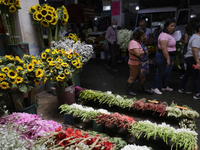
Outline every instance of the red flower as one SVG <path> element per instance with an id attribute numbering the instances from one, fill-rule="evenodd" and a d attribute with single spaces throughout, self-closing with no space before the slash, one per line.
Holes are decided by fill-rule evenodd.
<path id="1" fill-rule="evenodd" d="M 54 131 L 56 132 L 63 131 L 61 126 L 60 126 Z"/>

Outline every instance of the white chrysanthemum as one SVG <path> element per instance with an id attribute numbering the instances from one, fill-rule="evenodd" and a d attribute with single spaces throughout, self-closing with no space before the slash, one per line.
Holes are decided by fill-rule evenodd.
<path id="1" fill-rule="evenodd" d="M 111 91 L 107 91 L 107 94 L 112 94 L 112 92 Z"/>
<path id="2" fill-rule="evenodd" d="M 151 150 L 146 146 L 138 146 L 134 144 L 135 145 L 131 145 L 129 144 L 127 145 L 123 148 L 120 150 Z"/>
<path id="3" fill-rule="evenodd" d="M 131 30 L 125 29 L 121 29 L 123 30 L 119 30 L 118 35 L 118 39 L 117 37 L 118 43 L 121 49 L 127 49 L 130 41 L 130 38 L 133 33 L 133 31 Z"/>
<path id="4" fill-rule="evenodd" d="M 98 109 L 97 111 L 101 113 L 108 114 L 110 114 L 107 110 L 103 109 Z"/>

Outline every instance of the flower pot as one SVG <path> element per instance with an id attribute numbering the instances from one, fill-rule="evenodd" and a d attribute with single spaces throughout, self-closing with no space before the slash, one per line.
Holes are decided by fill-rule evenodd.
<path id="1" fill-rule="evenodd" d="M 24 54 L 29 54 L 29 43 L 25 42 L 21 42 L 18 44 L 8 44 L 8 49 L 10 54 L 14 56 L 20 56 L 18 57 L 22 58 Z"/>
<path id="2" fill-rule="evenodd" d="M 73 115 L 71 114 L 64 114 L 64 124 L 66 124 L 74 126 L 75 125 Z"/>
<path id="3" fill-rule="evenodd" d="M 57 99 L 58 103 L 58 107 L 59 106 L 63 104 L 67 104 L 70 105 L 74 103 L 75 103 L 75 85 L 70 85 L 72 86 L 65 87 L 64 90 L 62 88 L 55 86 L 56 90 Z"/>
<path id="4" fill-rule="evenodd" d="M 1 48 L 0 52 L 0 56 L 4 56 L 8 53 L 7 44 L 6 34 L 0 34 L 0 50 Z"/>
<path id="5" fill-rule="evenodd" d="M 96 123 L 96 120 L 93 120 L 93 131 L 101 132 L 101 134 L 104 130 L 104 125 L 99 125 L 99 123 Z"/>
<path id="6" fill-rule="evenodd" d="M 37 100 L 34 104 L 28 107 L 22 108 L 24 109 L 13 110 L 9 110 L 10 113 L 17 112 L 21 112 L 22 113 L 23 112 L 31 114 L 37 114 L 37 109 L 39 105 L 38 106 Z"/>

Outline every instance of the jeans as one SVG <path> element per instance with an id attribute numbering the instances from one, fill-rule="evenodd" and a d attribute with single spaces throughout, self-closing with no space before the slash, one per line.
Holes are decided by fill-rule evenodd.
<path id="1" fill-rule="evenodd" d="M 182 80 L 181 87 L 181 89 L 185 89 L 187 82 L 189 77 L 192 76 L 194 88 L 195 95 L 196 94 L 200 93 L 200 71 L 197 71 L 199 70 L 193 68 L 193 64 L 196 64 L 194 57 L 187 57 L 189 58 L 185 58 L 185 60 L 184 60 L 187 65 L 186 71 Z"/>
<path id="2" fill-rule="evenodd" d="M 108 60 L 107 64 L 109 65 L 110 64 L 111 69 L 115 69 L 116 67 L 116 60 L 117 62 L 116 58 L 118 53 L 117 49 L 118 51 L 117 43 L 115 42 L 112 44 L 108 43 L 109 47 L 110 56 L 110 60 Z"/>
<path id="3" fill-rule="evenodd" d="M 155 59 L 157 67 L 157 70 L 156 75 L 154 80 L 153 89 L 158 88 L 158 86 L 161 80 L 162 80 L 162 87 L 165 88 L 168 86 L 169 79 L 171 74 L 172 68 L 172 62 L 174 58 L 174 56 L 170 56 L 170 59 L 171 63 L 168 67 L 167 64 L 167 62 L 165 57 L 164 57 L 162 53 L 157 51 L 156 54 Z"/>

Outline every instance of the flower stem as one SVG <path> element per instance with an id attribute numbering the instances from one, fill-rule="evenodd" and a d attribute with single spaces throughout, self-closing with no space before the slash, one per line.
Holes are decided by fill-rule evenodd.
<path id="1" fill-rule="evenodd" d="M 52 40 L 52 28 L 50 26 L 46 29 L 48 29 L 48 44 L 50 47 Z"/>
<path id="2" fill-rule="evenodd" d="M 19 44 L 19 42 L 17 38 L 14 36 L 17 36 L 16 28 L 15 23 L 14 16 L 13 18 L 13 13 L 9 13 L 10 21 L 10 25 L 12 37 L 12 41 L 14 41 L 11 43 L 15 44 Z"/>
<path id="3" fill-rule="evenodd" d="M 40 24 L 37 24 L 36 27 L 37 33 L 38 31 L 39 38 L 42 48 L 46 48 L 45 47 L 43 36 L 42 31 Z"/>
<path id="4" fill-rule="evenodd" d="M 56 43 L 59 39 L 59 31 L 60 25 L 58 24 L 56 24 L 55 35 L 55 41 Z"/>
<path id="5" fill-rule="evenodd" d="M 4 13 L 3 12 L 0 16 L 1 16 L 2 23 L 6 34 L 7 33 L 10 33 L 9 30 L 8 24 L 6 23 L 8 23 L 6 18 L 6 14 Z M 7 37 L 8 44 L 12 44 L 11 36 L 12 35 L 8 34 Z"/>

